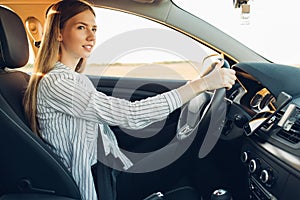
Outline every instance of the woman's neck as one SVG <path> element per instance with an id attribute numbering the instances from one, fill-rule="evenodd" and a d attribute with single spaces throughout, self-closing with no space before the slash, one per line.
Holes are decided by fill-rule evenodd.
<path id="1" fill-rule="evenodd" d="M 75 60 L 71 59 L 73 60 L 68 59 L 64 59 L 61 57 L 57 60 L 62 63 L 68 67 L 72 70 L 75 71 L 77 65 L 79 61 L 80 60 L 77 60 L 73 59 Z"/>

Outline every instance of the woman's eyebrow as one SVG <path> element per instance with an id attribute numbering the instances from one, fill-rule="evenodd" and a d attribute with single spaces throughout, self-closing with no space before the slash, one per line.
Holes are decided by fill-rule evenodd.
<path id="1" fill-rule="evenodd" d="M 85 26 L 89 26 L 96 27 L 98 26 L 95 24 L 91 25 L 87 23 L 83 22 L 76 22 L 75 25 L 81 24 Z"/>

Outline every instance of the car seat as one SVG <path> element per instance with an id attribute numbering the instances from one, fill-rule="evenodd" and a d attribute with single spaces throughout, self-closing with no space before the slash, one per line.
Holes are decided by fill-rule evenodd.
<path id="1" fill-rule="evenodd" d="M 24 26 L 21 20 L 16 13 L 5 7 L 0 6 L 0 199 L 81 199 L 79 190 L 74 180 L 69 172 L 46 144 L 42 140 L 32 133 L 26 122 L 22 105 L 22 99 L 29 80 L 29 75 L 25 73 L 15 70 L 15 69 L 23 66 L 27 63 L 29 56 L 28 40 Z"/>

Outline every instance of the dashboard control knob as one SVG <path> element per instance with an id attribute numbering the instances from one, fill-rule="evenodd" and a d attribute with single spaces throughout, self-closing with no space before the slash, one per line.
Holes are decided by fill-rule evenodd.
<path id="1" fill-rule="evenodd" d="M 211 196 L 211 200 L 232 200 L 232 197 L 229 191 L 223 189 L 219 189 L 217 190 L 216 190 L 213 192 Z"/>
<path id="2" fill-rule="evenodd" d="M 241 160 L 244 164 L 245 163 L 249 160 L 249 152 L 245 151 L 241 153 Z"/>
<path id="3" fill-rule="evenodd" d="M 256 172 L 259 167 L 259 160 L 257 159 L 251 159 L 248 166 L 249 168 L 249 172 L 252 173 Z"/>
<path id="4" fill-rule="evenodd" d="M 270 170 L 265 169 L 261 171 L 260 177 L 259 177 L 262 182 L 265 183 L 270 183 L 272 180 L 272 171 Z"/>
<path id="5" fill-rule="evenodd" d="M 245 115 L 237 114 L 236 116 L 235 114 L 234 121 L 236 126 L 240 128 L 243 128 L 244 126 L 248 121 L 247 117 Z"/>

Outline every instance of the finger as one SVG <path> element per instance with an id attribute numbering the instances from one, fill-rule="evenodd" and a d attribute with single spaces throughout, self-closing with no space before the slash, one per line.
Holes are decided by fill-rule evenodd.
<path id="1" fill-rule="evenodd" d="M 231 69 L 223 68 L 222 69 L 224 72 L 225 73 L 229 74 L 234 75 L 236 74 L 235 70 Z"/>
<path id="2" fill-rule="evenodd" d="M 235 75 L 236 73 L 236 71 L 232 69 L 228 69 L 228 72 Z"/>
<path id="3" fill-rule="evenodd" d="M 232 80 L 236 80 L 237 78 L 235 75 L 231 74 L 227 76 L 229 77 L 228 78 Z"/>
<path id="4" fill-rule="evenodd" d="M 232 85 L 229 86 L 225 88 L 228 90 L 229 90 L 233 87 L 232 86 Z"/>
<path id="5" fill-rule="evenodd" d="M 227 89 L 231 89 L 234 84 L 235 83 L 229 83 L 229 82 L 225 85 L 227 86 L 223 86 Z"/>
<path id="6" fill-rule="evenodd" d="M 230 76 L 232 77 L 226 77 L 225 79 L 226 83 L 228 83 L 232 85 L 235 83 L 236 77 L 234 76 Z"/>
<path id="7" fill-rule="evenodd" d="M 236 79 L 235 71 L 230 69 L 224 69 L 223 67 L 223 72 L 224 74 L 223 75 L 230 78 L 231 79 L 237 80 Z"/>
<path id="8" fill-rule="evenodd" d="M 229 82 L 232 86 L 233 85 L 235 84 L 235 79 L 230 79 Z"/>
<path id="9" fill-rule="evenodd" d="M 237 79 L 231 79 L 227 82 L 230 84 L 230 88 L 235 84 L 235 80 Z"/>
<path id="10" fill-rule="evenodd" d="M 220 69 L 224 64 L 224 60 L 223 59 L 219 60 L 219 59 L 214 63 L 216 63 L 215 66 L 215 68 L 219 68 Z"/>

